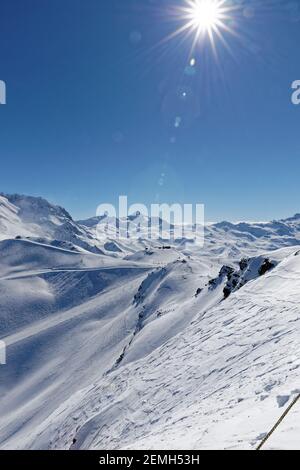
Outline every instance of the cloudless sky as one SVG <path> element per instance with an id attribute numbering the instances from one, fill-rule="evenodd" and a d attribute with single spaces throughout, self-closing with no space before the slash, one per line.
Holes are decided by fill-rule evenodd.
<path id="1" fill-rule="evenodd" d="M 291 104 L 291 83 L 300 77 L 300 2 L 295 0 L 227 0 L 240 8 L 233 15 L 229 26 L 238 32 L 238 36 L 223 32 L 231 52 L 216 37 L 217 59 L 207 39 L 202 40 L 191 55 L 193 36 L 180 35 L 167 41 L 163 40 L 185 22 L 172 14 L 174 7 L 184 4 L 184 0 L 0 0 L 0 79 L 7 83 L 7 106 L 0 106 L 0 190 L 7 193 L 21 193 L 42 196 L 65 207 L 76 218 L 93 216 L 99 203 L 116 203 L 119 195 L 128 195 L 130 203 L 153 203 L 157 202 L 204 203 L 208 220 L 272 219 L 288 216 L 300 211 L 299 184 L 300 162 L 300 107 Z M 189 66 L 190 58 L 195 58 L 194 66 Z"/>

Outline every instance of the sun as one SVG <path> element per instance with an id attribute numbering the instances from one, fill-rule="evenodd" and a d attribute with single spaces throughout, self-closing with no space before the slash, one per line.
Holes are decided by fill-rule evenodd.
<path id="1" fill-rule="evenodd" d="M 223 12 L 222 7 L 220 2 L 216 0 L 196 0 L 189 2 L 187 9 L 187 16 L 191 23 L 191 27 L 193 27 L 199 31 L 200 33 L 204 32 L 208 32 L 214 29 L 219 25 L 221 20 L 223 16 Z"/>
<path id="2" fill-rule="evenodd" d="M 224 33 L 236 34 L 232 26 L 234 16 L 239 6 L 231 0 L 183 0 L 182 5 L 174 8 L 174 16 L 183 24 L 166 39 L 173 39 L 176 35 L 186 34 L 187 36 L 194 35 L 192 50 L 200 40 L 204 41 L 205 37 L 208 37 L 214 51 L 216 52 L 216 39 L 220 40 L 228 49 L 228 45 L 224 37 Z"/>

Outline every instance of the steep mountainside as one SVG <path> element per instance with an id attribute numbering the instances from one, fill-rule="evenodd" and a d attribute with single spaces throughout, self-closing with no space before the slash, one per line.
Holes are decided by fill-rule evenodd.
<path id="1" fill-rule="evenodd" d="M 7 345 L 7 364 L 0 367 L 0 449 L 119 449 L 124 448 L 163 449 L 244 449 L 255 448 L 299 391 L 300 343 L 300 274 L 299 215 L 284 221 L 261 224 L 230 224 L 226 222 L 207 227 L 204 249 L 196 241 L 187 244 L 181 239 L 172 243 L 144 238 L 121 240 L 111 238 L 110 223 L 104 223 L 108 239 L 96 240 L 93 221 L 76 223 L 67 212 L 41 199 L 21 196 L 0 196 L 0 337 Z M 266 448 L 300 448 L 298 419 L 300 410 L 296 407 L 267 444 Z"/>
<path id="2" fill-rule="evenodd" d="M 44 199 L 34 197 L 19 195 L 8 195 L 0 194 L 0 240 L 18 237 L 23 237 L 36 238 L 44 240 L 61 242 L 60 245 L 67 248 L 73 246 L 80 247 L 86 250 L 100 253 L 96 243 L 88 233 L 74 221 L 68 212 L 64 209 L 58 206 L 54 206 Z"/>
<path id="3" fill-rule="evenodd" d="M 299 391 L 299 380 L 300 320 L 298 308 L 300 300 L 300 257 L 298 251 L 286 257 L 269 273 L 250 282 L 229 298 L 204 313 L 199 313 L 188 327 L 151 354 L 112 373 L 85 392 L 85 397 L 77 403 L 75 399 L 69 400 L 64 417 L 57 420 L 54 427 L 58 430 L 53 447 L 60 447 L 63 433 L 74 432 L 74 448 L 114 448 L 175 449 L 182 448 L 203 449 L 207 448 L 242 449 L 255 448 Z M 284 427 L 286 433 L 281 441 L 279 432 L 266 444 L 266 448 L 299 448 L 299 438 L 296 417 L 299 412 L 297 407 Z M 70 417 L 75 414 L 78 418 L 75 433 Z"/>

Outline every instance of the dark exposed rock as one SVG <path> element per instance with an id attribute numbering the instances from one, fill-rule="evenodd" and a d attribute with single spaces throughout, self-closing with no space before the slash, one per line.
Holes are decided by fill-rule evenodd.
<path id="1" fill-rule="evenodd" d="M 213 279 L 211 279 L 208 283 L 210 289 L 213 289 L 223 282 L 225 277 L 227 277 L 227 279 L 228 283 L 231 279 L 234 273 L 234 269 L 232 267 L 224 265 L 221 269 L 217 278 Z"/>
<path id="2" fill-rule="evenodd" d="M 262 265 L 259 270 L 259 275 L 262 276 L 271 270 L 275 267 L 274 263 L 270 262 L 270 260 L 269 259 L 265 259 L 263 264 Z"/>
<path id="3" fill-rule="evenodd" d="M 226 265 L 222 267 L 219 273 L 219 277 L 222 277 L 226 275 L 227 277 L 232 275 L 234 273 L 234 269 L 232 267 L 228 266 L 226 266 Z"/>
<path id="4" fill-rule="evenodd" d="M 231 293 L 231 289 L 229 287 L 225 287 L 223 291 L 224 295 L 224 299 L 228 298 L 229 297 Z"/>
<path id="5" fill-rule="evenodd" d="M 242 271 L 243 271 L 247 268 L 249 261 L 249 259 L 245 258 L 244 258 L 239 262 L 239 266 Z"/>
<path id="6" fill-rule="evenodd" d="M 202 288 L 198 288 L 195 295 L 196 298 L 200 295 L 203 289 Z"/>

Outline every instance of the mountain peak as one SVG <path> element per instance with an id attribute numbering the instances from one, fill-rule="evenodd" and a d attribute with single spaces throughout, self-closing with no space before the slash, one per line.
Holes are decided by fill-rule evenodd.
<path id="1" fill-rule="evenodd" d="M 283 220 L 283 222 L 295 222 L 300 221 L 300 213 L 296 213 L 295 215 L 289 218 Z"/>
<path id="2" fill-rule="evenodd" d="M 48 211 L 65 217 L 70 220 L 73 220 L 71 216 L 67 211 L 67 210 L 62 207 L 58 205 L 53 204 L 44 198 L 37 196 L 31 196 L 17 193 L 13 194 L 6 194 L 1 192 L 0 195 L 8 200 L 12 204 L 18 207 L 21 211 L 25 211 L 30 210 L 30 212 L 37 209 L 40 211 L 46 212 Z"/>

